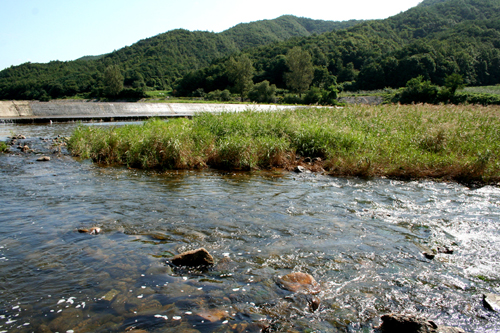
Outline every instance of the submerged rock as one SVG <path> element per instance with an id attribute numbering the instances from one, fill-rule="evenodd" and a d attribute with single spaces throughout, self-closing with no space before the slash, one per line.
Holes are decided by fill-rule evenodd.
<path id="1" fill-rule="evenodd" d="M 417 317 L 413 315 L 390 314 L 381 316 L 382 322 L 380 329 L 382 333 L 399 333 L 403 332 L 408 333 L 466 333 L 462 329 L 458 328 L 443 326 L 438 326 L 432 321 Z"/>
<path id="2" fill-rule="evenodd" d="M 286 275 L 278 279 L 278 282 L 281 288 L 288 290 L 288 291 L 297 292 L 314 295 L 320 293 L 321 289 L 319 285 L 316 281 L 310 274 L 299 272 L 295 272 Z"/>
<path id="3" fill-rule="evenodd" d="M 212 266 L 214 263 L 214 259 L 205 248 L 200 248 L 195 250 L 182 253 L 175 256 L 171 259 L 172 264 L 179 266 L 187 266 L 191 267 L 206 266 Z"/>
<path id="4" fill-rule="evenodd" d="M 500 295 L 489 293 L 483 295 L 483 302 L 486 308 L 487 308 L 493 311 L 500 312 Z"/>

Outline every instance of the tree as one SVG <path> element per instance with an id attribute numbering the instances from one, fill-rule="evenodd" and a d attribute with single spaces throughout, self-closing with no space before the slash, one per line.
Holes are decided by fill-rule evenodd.
<path id="1" fill-rule="evenodd" d="M 232 57 L 228 61 L 226 69 L 230 81 L 234 83 L 234 90 L 240 95 L 242 102 L 246 94 L 253 86 L 253 77 L 255 70 L 250 59 L 247 54 L 240 54 L 236 59 Z"/>
<path id="2" fill-rule="evenodd" d="M 117 96 L 123 89 L 124 78 L 120 71 L 118 67 L 114 65 L 106 67 L 104 74 L 104 93 L 106 96 L 113 97 Z"/>
<path id="3" fill-rule="evenodd" d="M 314 68 L 312 63 L 311 56 L 309 52 L 305 51 L 300 47 L 297 46 L 288 51 L 286 59 L 288 67 L 291 72 L 285 73 L 285 80 L 289 88 L 293 91 L 297 93 L 301 96 L 303 92 L 307 91 L 314 77 Z"/>
<path id="4" fill-rule="evenodd" d="M 446 76 L 445 81 L 445 87 L 448 88 L 452 96 L 454 95 L 457 89 L 461 89 L 465 87 L 464 81 L 462 76 L 459 74 L 455 73 L 450 75 Z"/>

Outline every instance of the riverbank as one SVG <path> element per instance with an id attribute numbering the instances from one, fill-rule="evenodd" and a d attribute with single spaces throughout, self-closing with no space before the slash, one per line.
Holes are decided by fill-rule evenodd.
<path id="1" fill-rule="evenodd" d="M 218 114 L 202 113 L 192 120 L 178 119 L 171 121 L 152 120 L 142 125 L 133 125 L 108 129 L 83 127 L 77 129 L 69 141 L 69 147 L 74 155 L 107 165 L 120 164 L 135 168 L 164 170 L 173 169 L 192 169 L 209 167 L 230 170 L 248 170 L 282 168 L 292 170 L 298 166 L 314 171 L 320 171 L 337 176 L 380 177 L 403 179 L 421 179 L 426 178 L 464 183 L 495 184 L 500 181 L 500 131 L 500 107 L 411 105 L 383 105 L 379 106 L 351 106 L 341 109 L 298 109 L 294 111 L 224 113 Z"/>

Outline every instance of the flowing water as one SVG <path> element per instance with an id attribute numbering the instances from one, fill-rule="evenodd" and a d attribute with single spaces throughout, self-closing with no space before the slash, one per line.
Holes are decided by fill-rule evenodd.
<path id="1" fill-rule="evenodd" d="M 118 167 L 105 168 L 74 159 L 62 149 L 40 139 L 70 135 L 76 124 L 28 125 L 0 124 L 0 140 L 18 132 L 27 136 L 26 142 L 40 151 L 51 152 L 51 162 L 36 162 L 37 155 L 18 152 L 0 155 L 0 332 L 134 332 L 272 332 L 373 332 L 384 313 L 412 313 L 434 320 L 437 324 L 459 327 L 469 332 L 500 332 L 500 314 L 484 308 L 483 293 L 500 293 L 500 189 L 496 187 L 468 188 L 461 185 L 426 181 L 404 182 L 381 179 L 364 180 L 335 178 L 323 175 L 263 172 L 249 173 L 225 173 L 210 171 L 153 173 Z M 312 312 L 305 297 L 282 289 L 276 282 L 280 276 L 299 271 L 311 274 L 321 285 L 319 309 Z M 167 264 L 172 255 L 201 247 L 206 248 L 215 258 L 216 266 L 206 271 L 180 269 Z M 428 248 L 446 248 L 454 253 L 438 253 L 433 260 L 421 254 Z M 100 235 L 79 234 L 78 228 L 101 227 Z"/>

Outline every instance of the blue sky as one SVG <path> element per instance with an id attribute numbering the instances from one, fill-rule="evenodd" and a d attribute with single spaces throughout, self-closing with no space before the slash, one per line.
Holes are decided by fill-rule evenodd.
<path id="1" fill-rule="evenodd" d="M 339 21 L 354 19 L 376 19 L 385 18 L 399 13 L 417 5 L 422 0 L 340 0 L 275 1 L 265 0 L 212 0 L 208 1 L 196 0 L 149 0 L 143 1 L 125 0 L 0 0 L 0 70 L 27 62 L 48 62 L 52 60 L 73 60 L 86 55 L 97 55 L 111 52 L 141 40 L 173 29 L 182 28 L 186 29 L 219 32 L 238 24 L 266 19 L 271 19 L 287 14 L 315 19 Z"/>

